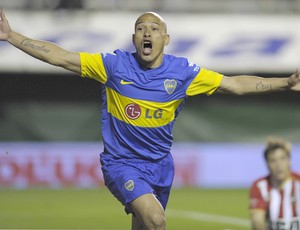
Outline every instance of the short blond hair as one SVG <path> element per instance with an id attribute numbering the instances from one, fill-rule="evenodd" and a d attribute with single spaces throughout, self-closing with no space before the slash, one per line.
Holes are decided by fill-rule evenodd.
<path id="1" fill-rule="evenodd" d="M 290 142 L 282 138 L 278 137 L 271 136 L 266 139 L 266 146 L 264 152 L 264 156 L 265 160 L 267 160 L 270 153 L 271 153 L 277 149 L 281 149 L 285 151 L 287 154 L 289 158 L 292 146 Z"/>

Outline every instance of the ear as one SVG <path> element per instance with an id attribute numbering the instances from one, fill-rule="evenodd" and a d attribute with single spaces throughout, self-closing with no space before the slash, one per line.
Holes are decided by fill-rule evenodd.
<path id="1" fill-rule="evenodd" d="M 165 40 L 164 45 L 167 46 L 169 44 L 170 40 L 170 36 L 167 34 L 165 38 Z"/>
<path id="2" fill-rule="evenodd" d="M 135 34 L 132 34 L 132 42 L 134 46 L 135 44 Z"/>

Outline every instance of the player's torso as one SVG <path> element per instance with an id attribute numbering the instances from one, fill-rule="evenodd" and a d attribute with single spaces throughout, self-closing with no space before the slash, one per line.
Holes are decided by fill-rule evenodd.
<path id="1" fill-rule="evenodd" d="M 267 214 L 269 225 L 269 230 L 300 230 L 300 180 L 291 178 L 283 185 L 281 189 L 273 188 L 270 185 L 270 183 L 264 183 L 266 186 L 262 186 L 263 183 L 260 184 L 260 188 L 263 195 L 265 201 L 267 205 L 268 211 L 267 209 Z"/>
<path id="2" fill-rule="evenodd" d="M 185 98 L 185 80 L 182 71 L 173 71 L 179 68 L 169 63 L 170 66 L 162 66 L 161 68 L 144 70 L 138 66 L 133 64 L 126 60 L 122 60 L 118 64 L 112 76 L 109 77 L 106 83 L 106 95 L 108 110 L 109 113 L 126 123 L 141 127 L 157 127 L 166 125 L 174 119 L 174 114 L 177 109 Z"/>

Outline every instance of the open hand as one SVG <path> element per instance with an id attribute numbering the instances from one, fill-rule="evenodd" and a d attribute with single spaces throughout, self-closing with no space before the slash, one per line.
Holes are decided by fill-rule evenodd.
<path id="1" fill-rule="evenodd" d="M 300 91 L 300 71 L 298 68 L 297 71 L 289 77 L 288 82 L 290 89 L 296 91 Z"/>
<path id="2" fill-rule="evenodd" d="M 8 36 L 11 30 L 10 26 L 7 19 L 6 19 L 4 10 L 2 9 L 0 9 L 0 40 L 4 41 L 8 39 Z"/>

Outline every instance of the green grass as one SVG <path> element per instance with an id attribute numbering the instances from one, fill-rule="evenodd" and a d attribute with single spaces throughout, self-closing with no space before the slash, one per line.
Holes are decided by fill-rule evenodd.
<path id="1" fill-rule="evenodd" d="M 0 192 L 0 229 L 8 228 L 21 229 L 21 228 L 34 229 L 130 229 L 130 216 L 126 215 L 120 203 L 105 189 L 98 189 L 86 190 L 78 189 L 50 190 L 40 189 L 20 190 L 2 189 Z M 248 220 L 248 195 L 247 190 L 208 190 L 192 188 L 186 188 L 184 189 L 173 189 L 167 210 L 167 229 L 181 230 L 192 229 L 214 230 L 221 229 L 250 229 L 234 223 L 217 222 L 219 218 L 212 216 L 213 220 L 202 219 L 201 214 L 217 215 L 240 218 Z M 188 215 L 183 216 L 182 211 L 188 211 L 196 213 L 196 217 L 186 213 Z"/>

